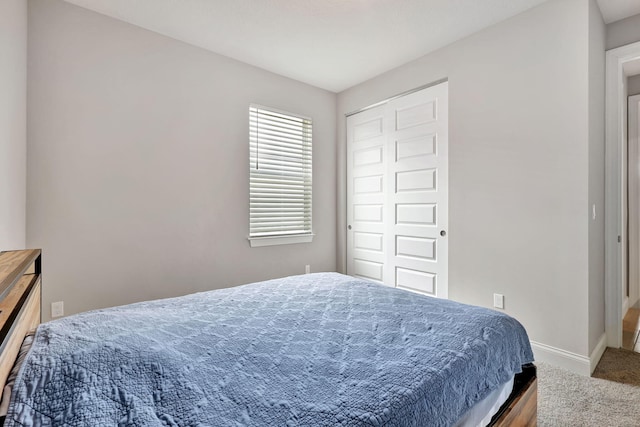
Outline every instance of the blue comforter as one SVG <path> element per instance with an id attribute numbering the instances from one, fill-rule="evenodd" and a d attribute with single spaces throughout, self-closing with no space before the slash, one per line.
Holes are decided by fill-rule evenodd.
<path id="1" fill-rule="evenodd" d="M 5 425 L 172 426 L 450 426 L 493 389 L 507 381 L 533 358 L 526 331 L 516 320 L 499 312 L 423 296 L 334 273 L 321 273 L 274 280 L 226 289 L 84 313 L 40 325 L 33 345 L 17 379 Z"/>

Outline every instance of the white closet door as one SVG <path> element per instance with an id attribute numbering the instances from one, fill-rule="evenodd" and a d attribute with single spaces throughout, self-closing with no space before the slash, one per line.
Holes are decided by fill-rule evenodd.
<path id="1" fill-rule="evenodd" d="M 348 274 L 376 281 L 380 283 L 384 283 L 386 252 L 385 229 L 386 169 L 387 169 L 384 106 L 382 106 L 348 117 L 347 124 L 348 150 L 347 155 L 348 197 L 347 214 L 348 228 L 347 239 L 348 255 L 347 268 Z"/>
<path id="2" fill-rule="evenodd" d="M 390 101 L 383 105 L 349 117 L 347 121 L 348 149 L 348 205 L 347 223 L 352 227 L 347 232 L 347 274 L 377 280 L 389 285 L 444 298 L 448 296 L 447 284 L 448 252 L 447 238 L 448 198 L 448 84 L 444 83 Z M 364 154 L 371 164 L 356 160 Z"/>
<path id="3" fill-rule="evenodd" d="M 397 287 L 413 290 L 447 299 L 447 263 L 448 173 L 448 123 L 447 82 L 391 101 L 387 105 L 387 115 L 390 126 L 387 136 L 387 150 L 390 161 L 388 167 L 388 202 L 386 206 L 390 221 L 385 222 L 392 256 L 388 258 L 388 282 Z"/>

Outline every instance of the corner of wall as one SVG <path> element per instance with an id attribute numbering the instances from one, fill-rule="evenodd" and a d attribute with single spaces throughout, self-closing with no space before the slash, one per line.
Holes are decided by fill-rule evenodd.
<path id="1" fill-rule="evenodd" d="M 604 211 L 605 175 L 604 170 L 605 152 L 605 48 L 606 28 L 598 5 L 595 0 L 589 0 L 588 30 L 588 114 L 587 118 L 589 154 L 588 187 L 589 196 L 586 211 L 589 216 L 588 239 L 589 244 L 588 325 L 588 349 L 590 354 L 596 349 L 605 327 L 605 321 L 604 294 L 605 290 L 604 279 Z"/>
<path id="2" fill-rule="evenodd" d="M 8 0 L 0 2 L 0 95 L 0 154 L 0 204 L 3 208 L 0 212 L 0 250 L 21 249 L 25 248 L 26 232 L 26 153 L 27 138 L 26 134 L 27 94 L 27 2 L 23 0 Z"/>
<path id="3" fill-rule="evenodd" d="M 336 271 L 341 273 L 346 274 L 346 208 L 346 124 L 345 117 L 340 107 L 341 103 L 340 94 L 336 94 L 336 133 L 335 137 L 336 147 L 336 213 L 337 217 L 336 226 Z"/>

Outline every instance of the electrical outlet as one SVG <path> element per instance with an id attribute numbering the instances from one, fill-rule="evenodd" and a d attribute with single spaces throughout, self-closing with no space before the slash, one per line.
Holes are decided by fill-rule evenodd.
<path id="1" fill-rule="evenodd" d="M 311 270 L 310 269 L 310 265 L 305 265 L 305 274 L 310 274 Z"/>
<path id="2" fill-rule="evenodd" d="M 55 302 L 51 303 L 51 317 L 53 318 L 62 317 L 64 314 L 64 305 L 63 301 L 58 301 L 60 302 Z"/>
<path id="3" fill-rule="evenodd" d="M 493 294 L 494 300 L 494 304 L 493 304 L 495 308 L 504 309 L 504 295 L 500 294 L 494 294 L 496 293 Z"/>

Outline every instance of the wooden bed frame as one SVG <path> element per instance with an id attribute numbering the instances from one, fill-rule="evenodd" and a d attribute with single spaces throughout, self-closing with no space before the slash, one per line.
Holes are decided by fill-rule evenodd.
<path id="1" fill-rule="evenodd" d="M 515 376 L 513 391 L 506 402 L 502 406 L 499 411 L 493 418 L 489 426 L 494 427 L 528 427 L 537 425 L 537 377 L 536 368 L 534 364 L 523 365 L 523 372 Z"/>
<path id="2" fill-rule="evenodd" d="M 0 390 L 3 389 L 10 371 L 13 366 L 26 333 L 37 326 L 40 322 L 41 300 L 41 250 L 29 250 L 0 252 Z M 531 364 L 523 367 L 523 372 L 515 376 L 513 392 L 494 417 L 489 425 L 493 427 L 532 427 L 537 425 L 537 386 L 536 367 Z"/>
<path id="3" fill-rule="evenodd" d="M 3 389 L 10 371 L 13 366 L 25 335 L 40 323 L 41 301 L 41 253 L 40 249 L 30 250 L 0 252 L 0 390 Z"/>

